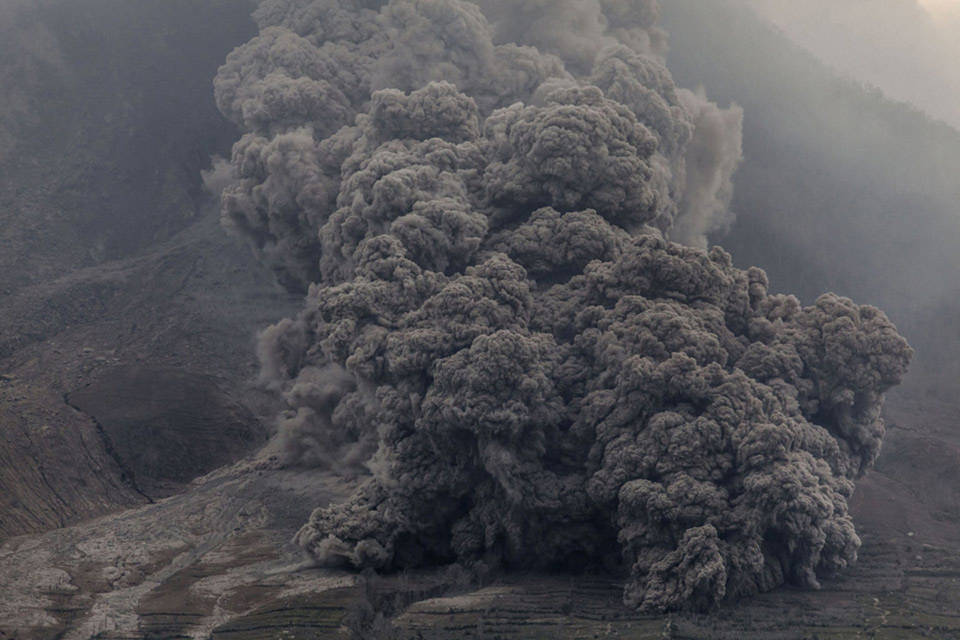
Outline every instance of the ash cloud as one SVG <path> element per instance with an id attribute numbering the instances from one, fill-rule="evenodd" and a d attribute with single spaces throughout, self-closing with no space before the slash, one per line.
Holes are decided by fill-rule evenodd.
<path id="1" fill-rule="evenodd" d="M 855 481 L 876 458 L 883 432 L 881 394 L 903 377 L 912 351 L 880 310 L 828 294 L 806 308 L 791 296 L 769 295 L 763 271 L 734 269 L 728 253 L 670 242 L 670 236 L 698 246 L 726 220 L 732 175 L 739 161 L 741 114 L 676 86 L 663 63 L 664 35 L 656 26 L 657 4 L 648 0 L 545 2 L 433 0 L 350 1 L 266 0 L 255 13 L 262 33 L 230 55 L 215 81 L 218 105 L 247 132 L 233 149 L 232 182 L 222 193 L 223 223 L 245 236 L 287 287 L 308 292 L 303 312 L 266 330 L 259 346 L 265 381 L 283 393 L 288 406 L 280 436 L 287 464 L 365 465 L 371 475 L 350 502 L 316 511 L 297 538 L 320 564 L 391 569 L 440 562 L 489 560 L 511 567 L 556 567 L 586 561 L 624 569 L 626 603 L 645 610 L 698 609 L 789 582 L 812 586 L 854 561 L 859 542 L 846 507 Z"/>

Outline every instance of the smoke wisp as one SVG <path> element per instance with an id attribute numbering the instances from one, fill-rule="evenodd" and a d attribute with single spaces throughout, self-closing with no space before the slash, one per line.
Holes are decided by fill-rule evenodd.
<path id="1" fill-rule="evenodd" d="M 737 270 L 723 249 L 706 250 L 706 235 L 724 225 L 740 150 L 741 114 L 676 86 L 663 63 L 664 39 L 654 1 L 266 0 L 256 12 L 261 34 L 231 54 L 215 81 L 218 105 L 248 133 L 234 146 L 231 183 L 222 194 L 224 224 L 244 235 L 288 288 L 308 291 L 303 312 L 265 331 L 260 344 L 264 378 L 284 393 L 288 408 L 281 421 L 286 462 L 366 468 L 371 475 L 351 501 L 315 512 L 297 539 L 322 564 L 387 569 L 439 562 L 485 560 L 511 567 L 550 567 L 594 563 L 625 570 L 625 602 L 644 610 L 699 609 L 788 582 L 812 586 L 854 561 L 859 542 L 846 507 L 855 479 L 871 465 L 880 447 L 882 394 L 905 374 L 911 351 L 881 311 L 829 294 L 804 308 L 791 296 L 769 295 L 762 270 Z"/>

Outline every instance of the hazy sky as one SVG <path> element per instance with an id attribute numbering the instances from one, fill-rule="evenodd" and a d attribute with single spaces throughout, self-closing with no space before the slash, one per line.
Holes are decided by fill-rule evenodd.
<path id="1" fill-rule="evenodd" d="M 956 17 L 960 12 L 960 0 L 918 0 L 920 4 L 933 14 L 939 18 L 950 16 Z"/>
<path id="2" fill-rule="evenodd" d="M 935 117 L 960 127 L 960 28 L 960 0 L 786 0 L 743 0 L 759 13 L 772 21 L 795 41 L 835 68 L 861 81 L 876 85 L 892 98 L 912 103 Z"/>

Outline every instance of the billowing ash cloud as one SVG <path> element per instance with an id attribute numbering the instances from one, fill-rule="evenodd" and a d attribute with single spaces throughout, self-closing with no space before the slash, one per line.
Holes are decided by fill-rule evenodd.
<path id="1" fill-rule="evenodd" d="M 489 0 L 478 5 L 458 0 L 371 2 L 266 0 L 256 13 L 261 35 L 231 54 L 215 81 L 220 110 L 248 132 L 233 150 L 237 182 L 224 193 L 224 220 L 246 236 L 289 288 L 305 290 L 311 282 L 326 282 L 317 265 L 324 254 L 320 238 L 337 225 L 330 223 L 348 203 L 342 167 L 362 152 L 353 146 L 362 133 L 365 147 L 432 136 L 456 143 L 472 142 L 477 148 L 477 177 L 467 196 L 476 215 L 487 219 L 491 209 L 512 208 L 525 212 L 544 205 L 606 207 L 611 199 L 637 223 L 649 223 L 666 232 L 675 224 L 682 241 L 706 247 L 706 234 L 723 224 L 732 175 L 740 159 L 740 109 L 721 110 L 699 95 L 676 88 L 660 57 L 664 36 L 653 24 L 658 11 L 654 2 L 566 0 L 562 2 Z M 425 109 L 395 122 L 388 114 L 407 98 L 374 94 L 381 89 L 416 91 L 435 81 L 452 83 L 460 95 L 446 94 L 442 105 L 429 96 L 418 97 Z M 551 98 L 557 89 L 579 89 L 577 97 Z M 363 120 L 375 117 L 376 133 L 363 133 Z M 461 122 L 468 103 L 475 106 L 474 122 Z M 573 106 L 589 104 L 590 115 L 576 115 Z M 591 193 L 580 194 L 584 178 L 591 184 Z M 541 127 L 553 138 L 537 139 Z"/>
<path id="2" fill-rule="evenodd" d="M 309 290 L 304 312 L 265 331 L 260 345 L 264 376 L 287 400 L 280 436 L 284 463 L 367 469 L 371 476 L 351 501 L 315 512 L 298 539 L 321 564 L 387 569 L 448 561 L 494 560 L 510 567 L 552 567 L 588 562 L 625 568 L 627 603 L 648 610 L 704 607 L 788 582 L 811 585 L 854 561 L 859 543 L 846 507 L 856 478 L 872 463 L 880 447 L 882 393 L 904 375 L 911 350 L 882 313 L 829 294 L 805 309 L 791 296 L 768 295 L 763 272 L 735 270 L 727 253 L 670 243 L 665 233 L 699 245 L 723 220 L 739 155 L 740 111 L 719 109 L 700 94 L 677 89 L 661 60 L 665 36 L 654 26 L 658 8 L 651 0 L 530 2 L 438 0 L 347 1 L 266 0 L 256 12 L 262 33 L 230 56 L 215 82 L 220 109 L 248 131 L 233 149 L 233 182 L 222 194 L 224 223 L 245 235 L 287 286 Z"/>

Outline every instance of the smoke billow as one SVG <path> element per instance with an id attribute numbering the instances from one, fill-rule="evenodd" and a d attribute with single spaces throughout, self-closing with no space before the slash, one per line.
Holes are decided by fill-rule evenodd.
<path id="1" fill-rule="evenodd" d="M 264 332 L 260 347 L 265 379 L 285 394 L 281 436 L 289 463 L 365 467 L 372 475 L 349 502 L 316 511 L 297 539 L 322 564 L 387 569 L 437 562 L 491 560 L 513 567 L 561 566 L 589 562 L 625 568 L 627 603 L 648 610 L 699 608 L 789 582 L 811 585 L 853 562 L 859 543 L 846 507 L 855 480 L 876 458 L 882 436 L 881 394 L 904 375 L 911 351 L 881 311 L 829 294 L 804 308 L 791 296 L 768 295 L 763 271 L 734 269 L 728 253 L 672 243 L 666 236 L 705 246 L 707 233 L 723 225 L 740 148 L 740 112 L 720 109 L 697 93 L 677 89 L 663 63 L 664 42 L 654 1 L 265 0 L 256 13 L 261 35 L 231 54 L 215 81 L 220 109 L 248 131 L 233 149 L 233 181 L 222 197 L 224 223 L 244 235 L 289 288 L 308 290 L 304 311 Z"/>

